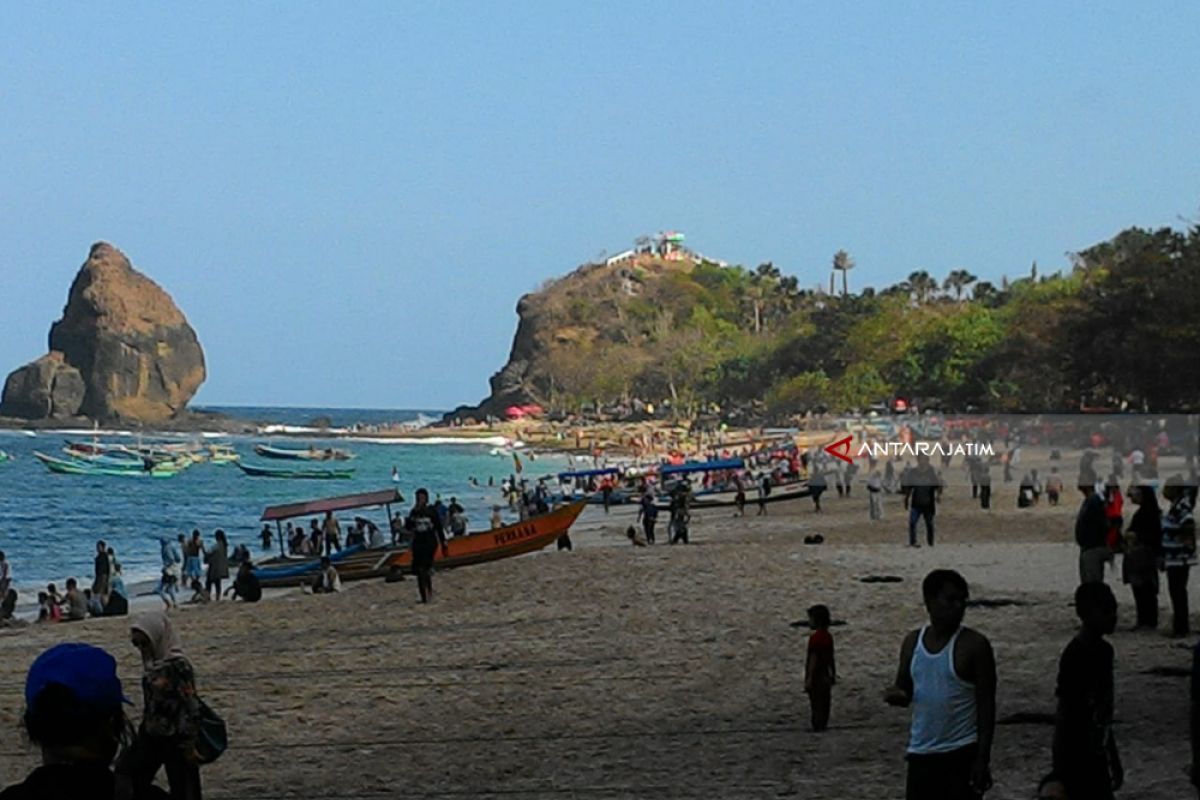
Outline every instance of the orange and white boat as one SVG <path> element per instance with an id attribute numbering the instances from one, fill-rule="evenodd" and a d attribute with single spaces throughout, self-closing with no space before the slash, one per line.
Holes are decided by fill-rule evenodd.
<path id="1" fill-rule="evenodd" d="M 547 513 L 511 525 L 448 539 L 446 549 L 437 548 L 434 563 L 435 568 L 449 568 L 492 561 L 533 552 L 547 547 L 568 531 L 587 504 L 584 500 L 561 506 Z M 412 553 L 406 549 L 391 556 L 384 564 L 390 570 L 411 571 Z"/>

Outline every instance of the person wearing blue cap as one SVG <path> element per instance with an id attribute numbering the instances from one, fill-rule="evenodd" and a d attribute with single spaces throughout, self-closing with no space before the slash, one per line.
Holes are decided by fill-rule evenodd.
<path id="1" fill-rule="evenodd" d="M 134 800 L 164 800 L 170 796 L 158 787 L 149 786 L 136 789 L 125 779 L 116 777 L 110 769 L 128 725 L 122 705 L 128 702 L 123 693 L 113 657 L 102 649 L 86 644 L 66 643 L 54 646 L 38 656 L 30 667 L 25 686 L 25 709 L 23 721 L 30 741 L 41 748 L 43 763 L 22 782 L 0 792 L 0 800 L 45 800 L 75 796 L 106 800 L 110 798 L 130 798 Z"/>

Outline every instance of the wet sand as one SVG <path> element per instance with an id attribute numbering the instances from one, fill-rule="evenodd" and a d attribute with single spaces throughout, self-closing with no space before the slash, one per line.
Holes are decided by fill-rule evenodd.
<path id="1" fill-rule="evenodd" d="M 1053 711 L 1056 659 L 1076 628 L 1070 600 L 1078 574 L 1072 527 L 1079 494 L 1069 491 L 1060 508 L 1015 509 L 1016 484 L 1003 484 L 997 471 L 993 512 L 972 506 L 969 488 L 951 487 L 938 517 L 938 546 L 908 549 L 899 497 L 889 495 L 883 522 L 868 523 L 865 491 L 848 500 L 826 494 L 822 516 L 805 499 L 771 506 L 768 516 L 734 519 L 730 510 L 696 512 L 688 545 L 634 548 L 622 536 L 633 510 L 588 511 L 574 533 L 577 549 L 439 573 L 433 605 L 417 605 L 415 582 L 357 584 L 335 597 L 289 593 L 256 606 L 226 605 L 184 609 L 175 617 L 205 697 L 230 723 L 232 750 L 202 772 L 207 798 L 456 796 L 522 798 L 705 797 L 902 798 L 908 713 L 882 704 L 904 633 L 924 620 L 919 582 L 929 568 L 953 567 L 965 574 L 975 598 L 1020 600 L 1030 605 L 969 609 L 966 622 L 992 638 L 1000 674 L 999 715 Z M 1109 573 L 1122 609 L 1117 635 L 1117 734 L 1128 776 L 1122 798 L 1188 798 L 1187 679 L 1143 674 L 1149 667 L 1188 667 L 1191 653 L 1161 634 L 1131 633 L 1132 603 L 1128 589 Z M 94 642 L 116 653 L 129 695 L 138 701 L 139 662 L 128 641 L 126 620 L 98 620 L 0 634 L 0 785 L 20 779 L 37 761 L 17 731 L 25 669 L 41 648 L 68 639 Z M 845 625 L 834 628 L 839 674 L 829 732 L 811 734 L 802 682 L 805 629 L 791 626 L 815 602 L 825 602 Z M 1042 724 L 999 725 L 993 761 L 994 798 L 1029 798 L 1049 764 L 1050 727 Z M 862 583 L 867 575 L 898 575 L 899 583 Z M 819 547 L 801 543 L 812 532 L 827 537 Z M 1168 623 L 1164 587 L 1161 624 Z"/>

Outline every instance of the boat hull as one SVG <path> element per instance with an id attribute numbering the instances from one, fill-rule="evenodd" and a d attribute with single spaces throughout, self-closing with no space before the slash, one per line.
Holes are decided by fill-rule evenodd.
<path id="1" fill-rule="evenodd" d="M 487 562 L 529 553 L 545 548 L 567 533 L 586 505 L 583 501 L 569 504 L 542 515 L 511 525 L 449 539 L 445 550 L 437 548 L 433 565 L 438 568 L 449 568 Z M 412 569 L 412 552 L 406 549 L 393 555 L 388 563 L 389 569 L 410 573 Z"/>
<path id="2" fill-rule="evenodd" d="M 331 556 L 331 562 L 336 568 L 342 582 L 383 576 L 391 570 L 387 563 L 400 551 L 394 548 L 384 548 L 366 549 L 358 547 L 345 549 Z M 320 570 L 320 558 L 315 558 L 294 562 L 276 562 L 256 567 L 255 572 L 262 586 L 267 588 L 291 587 L 311 584 Z"/>
<path id="3" fill-rule="evenodd" d="M 754 489 L 750 489 L 746 493 L 745 505 L 754 506 L 761 502 L 772 504 L 808 497 L 812 494 L 806 482 L 782 485 L 772 488 L 772 493 L 764 499 L 760 499 Z M 736 491 L 731 491 L 702 495 L 694 495 L 689 505 L 689 509 L 694 511 L 715 508 L 724 508 L 736 506 Z M 656 506 L 661 510 L 669 510 L 669 505 L 660 504 Z"/>
<path id="4" fill-rule="evenodd" d="M 262 467 L 246 464 L 239 462 L 233 462 L 246 475 L 253 477 L 259 477 L 289 479 L 329 480 L 343 479 L 351 479 L 354 475 L 354 469 L 297 469 L 293 470 Z"/>
<path id="5" fill-rule="evenodd" d="M 266 445 L 254 445 L 255 453 L 265 458 L 284 460 L 319 461 L 342 461 L 352 459 L 354 455 L 344 451 L 331 449 L 323 450 L 312 449 L 304 450 L 295 450 L 284 448 L 277 448 Z"/>
<path id="6" fill-rule="evenodd" d="M 166 469 L 158 467 L 150 470 L 143 469 L 139 470 L 120 467 L 110 467 L 81 462 L 55 458 L 35 451 L 34 456 L 46 466 L 52 473 L 61 474 L 99 476 L 168 478 L 178 474 L 178 470 L 171 468 Z"/>

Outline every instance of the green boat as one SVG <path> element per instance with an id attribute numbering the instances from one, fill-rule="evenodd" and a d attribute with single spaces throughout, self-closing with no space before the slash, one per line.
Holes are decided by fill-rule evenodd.
<path id="1" fill-rule="evenodd" d="M 6 452 L 0 449 L 0 463 L 4 463 L 12 460 L 12 456 Z"/>
<path id="2" fill-rule="evenodd" d="M 169 478 L 178 474 L 179 469 L 172 465 L 156 465 L 151 469 L 131 469 L 123 467 L 113 467 L 78 461 L 57 458 L 35 451 L 33 455 L 47 467 L 52 473 L 61 474 L 101 476 L 137 477 Z"/>
<path id="3" fill-rule="evenodd" d="M 298 469 L 294 470 L 257 466 L 234 462 L 246 475 L 253 477 L 261 477 L 295 479 L 353 479 L 355 469 L 351 468 L 341 469 Z"/>

